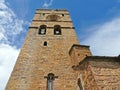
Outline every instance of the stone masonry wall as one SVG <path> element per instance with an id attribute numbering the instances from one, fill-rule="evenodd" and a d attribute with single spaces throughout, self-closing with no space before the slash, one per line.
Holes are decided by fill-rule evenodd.
<path id="1" fill-rule="evenodd" d="M 72 22 L 66 22 L 62 21 L 58 23 L 57 21 L 46 22 L 45 20 L 44 22 L 38 21 L 33 21 L 31 25 L 25 41 L 17 60 L 16 64 L 14 68 L 10 78 L 8 82 L 5 90 L 46 90 L 47 86 L 47 80 L 43 77 L 46 76 L 50 73 L 52 73 L 56 76 L 58 76 L 58 77 L 54 82 L 54 90 L 77 90 L 77 74 L 71 67 L 69 52 L 70 49 L 73 44 L 78 44 L 78 39 L 77 39 L 75 31 L 73 27 Z M 61 25 L 62 34 L 60 35 L 54 35 L 54 28 L 53 28 L 55 24 L 60 25 Z M 42 24 L 47 25 L 46 33 L 47 34 L 43 35 L 38 34 L 39 29 L 40 25 L 44 25 Z M 44 11 L 44 13 L 48 13 L 48 11 L 51 15 L 51 10 L 38 10 L 36 11 L 41 13 Z M 53 10 L 52 14 L 55 13 L 57 14 L 58 12 L 62 14 L 64 13 L 64 11 L 55 11 Z M 67 21 L 71 20 L 69 16 L 65 14 L 63 18 L 69 19 Z M 44 42 L 47 42 L 47 45 L 45 46 L 44 47 Z M 36 13 L 34 19 L 38 17 L 38 18 L 42 18 L 37 16 L 36 17 Z M 67 13 L 69 12 L 65 11 Z"/>
<path id="2" fill-rule="evenodd" d="M 100 61 L 96 62 L 96 65 L 92 65 L 92 68 L 91 69 L 94 75 L 95 80 L 99 88 L 99 90 L 119 90 L 120 88 L 120 63 L 115 61 L 110 61 L 110 58 L 109 61 L 107 61 L 103 59 L 103 61 Z M 91 62 L 92 64 L 94 63 L 92 62 Z"/>
<path id="3" fill-rule="evenodd" d="M 78 80 L 80 77 L 81 81 L 81 85 L 79 86 L 82 86 L 82 89 L 80 89 L 78 86 L 78 90 L 95 90 L 99 90 L 97 84 L 95 80 L 94 75 L 92 71 L 91 67 L 88 62 L 85 62 L 81 65 L 79 65 L 72 68 L 78 73 Z"/>
<path id="4" fill-rule="evenodd" d="M 69 53 L 70 53 L 71 59 L 71 63 L 72 65 L 76 65 L 83 60 L 85 60 L 83 59 L 87 56 L 91 56 L 92 55 L 90 50 L 89 47 L 90 46 L 77 45 L 73 45 Z"/>

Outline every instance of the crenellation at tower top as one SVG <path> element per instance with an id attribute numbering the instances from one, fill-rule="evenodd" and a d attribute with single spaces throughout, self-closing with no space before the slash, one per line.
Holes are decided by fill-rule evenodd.
<path id="1" fill-rule="evenodd" d="M 66 9 L 36 9 L 36 11 L 40 11 L 38 10 L 43 11 L 67 11 L 68 13 L 68 10 Z"/>
<path id="2" fill-rule="evenodd" d="M 43 21 L 50 22 L 52 21 L 55 22 L 53 21 L 58 22 L 70 22 L 71 20 L 69 16 L 69 12 L 66 10 L 49 10 L 47 9 L 43 10 L 45 9 L 41 10 L 43 9 L 38 9 L 35 14 L 35 16 L 33 20 L 36 21 L 34 20 L 39 20 L 45 22 Z"/>

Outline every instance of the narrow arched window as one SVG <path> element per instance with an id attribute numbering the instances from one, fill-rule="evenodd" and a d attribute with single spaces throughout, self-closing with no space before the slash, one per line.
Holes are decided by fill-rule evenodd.
<path id="1" fill-rule="evenodd" d="M 61 15 L 64 17 L 64 14 Z"/>
<path id="2" fill-rule="evenodd" d="M 54 81 L 57 77 L 58 79 L 58 76 L 56 76 L 52 73 L 50 73 L 46 76 L 43 77 L 47 79 L 47 88 L 46 86 L 47 90 L 54 90 Z"/>
<path id="3" fill-rule="evenodd" d="M 46 25 L 41 25 L 39 29 L 39 34 L 43 35 L 46 34 Z"/>
<path id="4" fill-rule="evenodd" d="M 82 83 L 80 78 L 78 78 L 78 82 L 77 83 L 79 87 L 80 90 L 83 90 Z"/>
<path id="5" fill-rule="evenodd" d="M 47 46 L 47 42 L 45 40 L 44 45 L 45 46 Z"/>
<path id="6" fill-rule="evenodd" d="M 61 35 L 61 26 L 59 25 L 55 25 L 54 28 L 54 35 Z"/>

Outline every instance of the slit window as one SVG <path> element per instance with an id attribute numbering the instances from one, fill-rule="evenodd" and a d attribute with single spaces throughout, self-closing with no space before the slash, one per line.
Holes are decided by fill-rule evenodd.
<path id="1" fill-rule="evenodd" d="M 46 34 L 46 25 L 41 25 L 39 29 L 39 34 L 43 35 Z"/>
<path id="2" fill-rule="evenodd" d="M 78 82 L 77 83 L 79 87 L 80 90 L 83 90 L 82 83 L 80 78 L 78 78 Z"/>
<path id="3" fill-rule="evenodd" d="M 61 29 L 60 25 L 55 25 L 54 28 L 54 35 L 61 35 Z"/>
<path id="4" fill-rule="evenodd" d="M 43 16 L 45 16 L 45 13 L 43 13 Z"/>
<path id="5" fill-rule="evenodd" d="M 45 40 L 44 45 L 45 46 L 47 46 L 47 42 Z"/>

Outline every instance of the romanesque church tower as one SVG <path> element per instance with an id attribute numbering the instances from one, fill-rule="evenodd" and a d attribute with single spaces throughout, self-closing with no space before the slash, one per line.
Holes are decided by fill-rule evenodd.
<path id="1" fill-rule="evenodd" d="M 88 46 L 83 45 L 79 45 L 79 43 L 76 35 L 74 26 L 73 25 L 68 11 L 66 10 L 59 10 L 41 9 L 37 9 L 35 15 L 31 24 L 26 38 L 13 70 L 10 78 L 5 89 L 6 90 L 105 90 L 103 89 L 98 89 L 102 87 L 103 86 L 96 84 L 98 83 L 92 70 L 94 70 L 94 65 L 92 64 L 94 64 L 99 68 L 98 62 L 94 62 L 98 59 L 102 60 L 100 62 L 100 63 L 106 59 L 110 62 L 108 59 L 111 59 L 111 62 L 115 60 L 114 59 L 118 62 L 118 57 L 107 58 L 103 57 L 94 57 L 92 56 Z M 100 69 L 95 69 L 97 74 L 98 70 L 100 73 Z M 116 75 L 120 74 L 119 72 L 118 74 L 114 74 Z M 119 65 L 117 64 L 114 66 Z"/>

